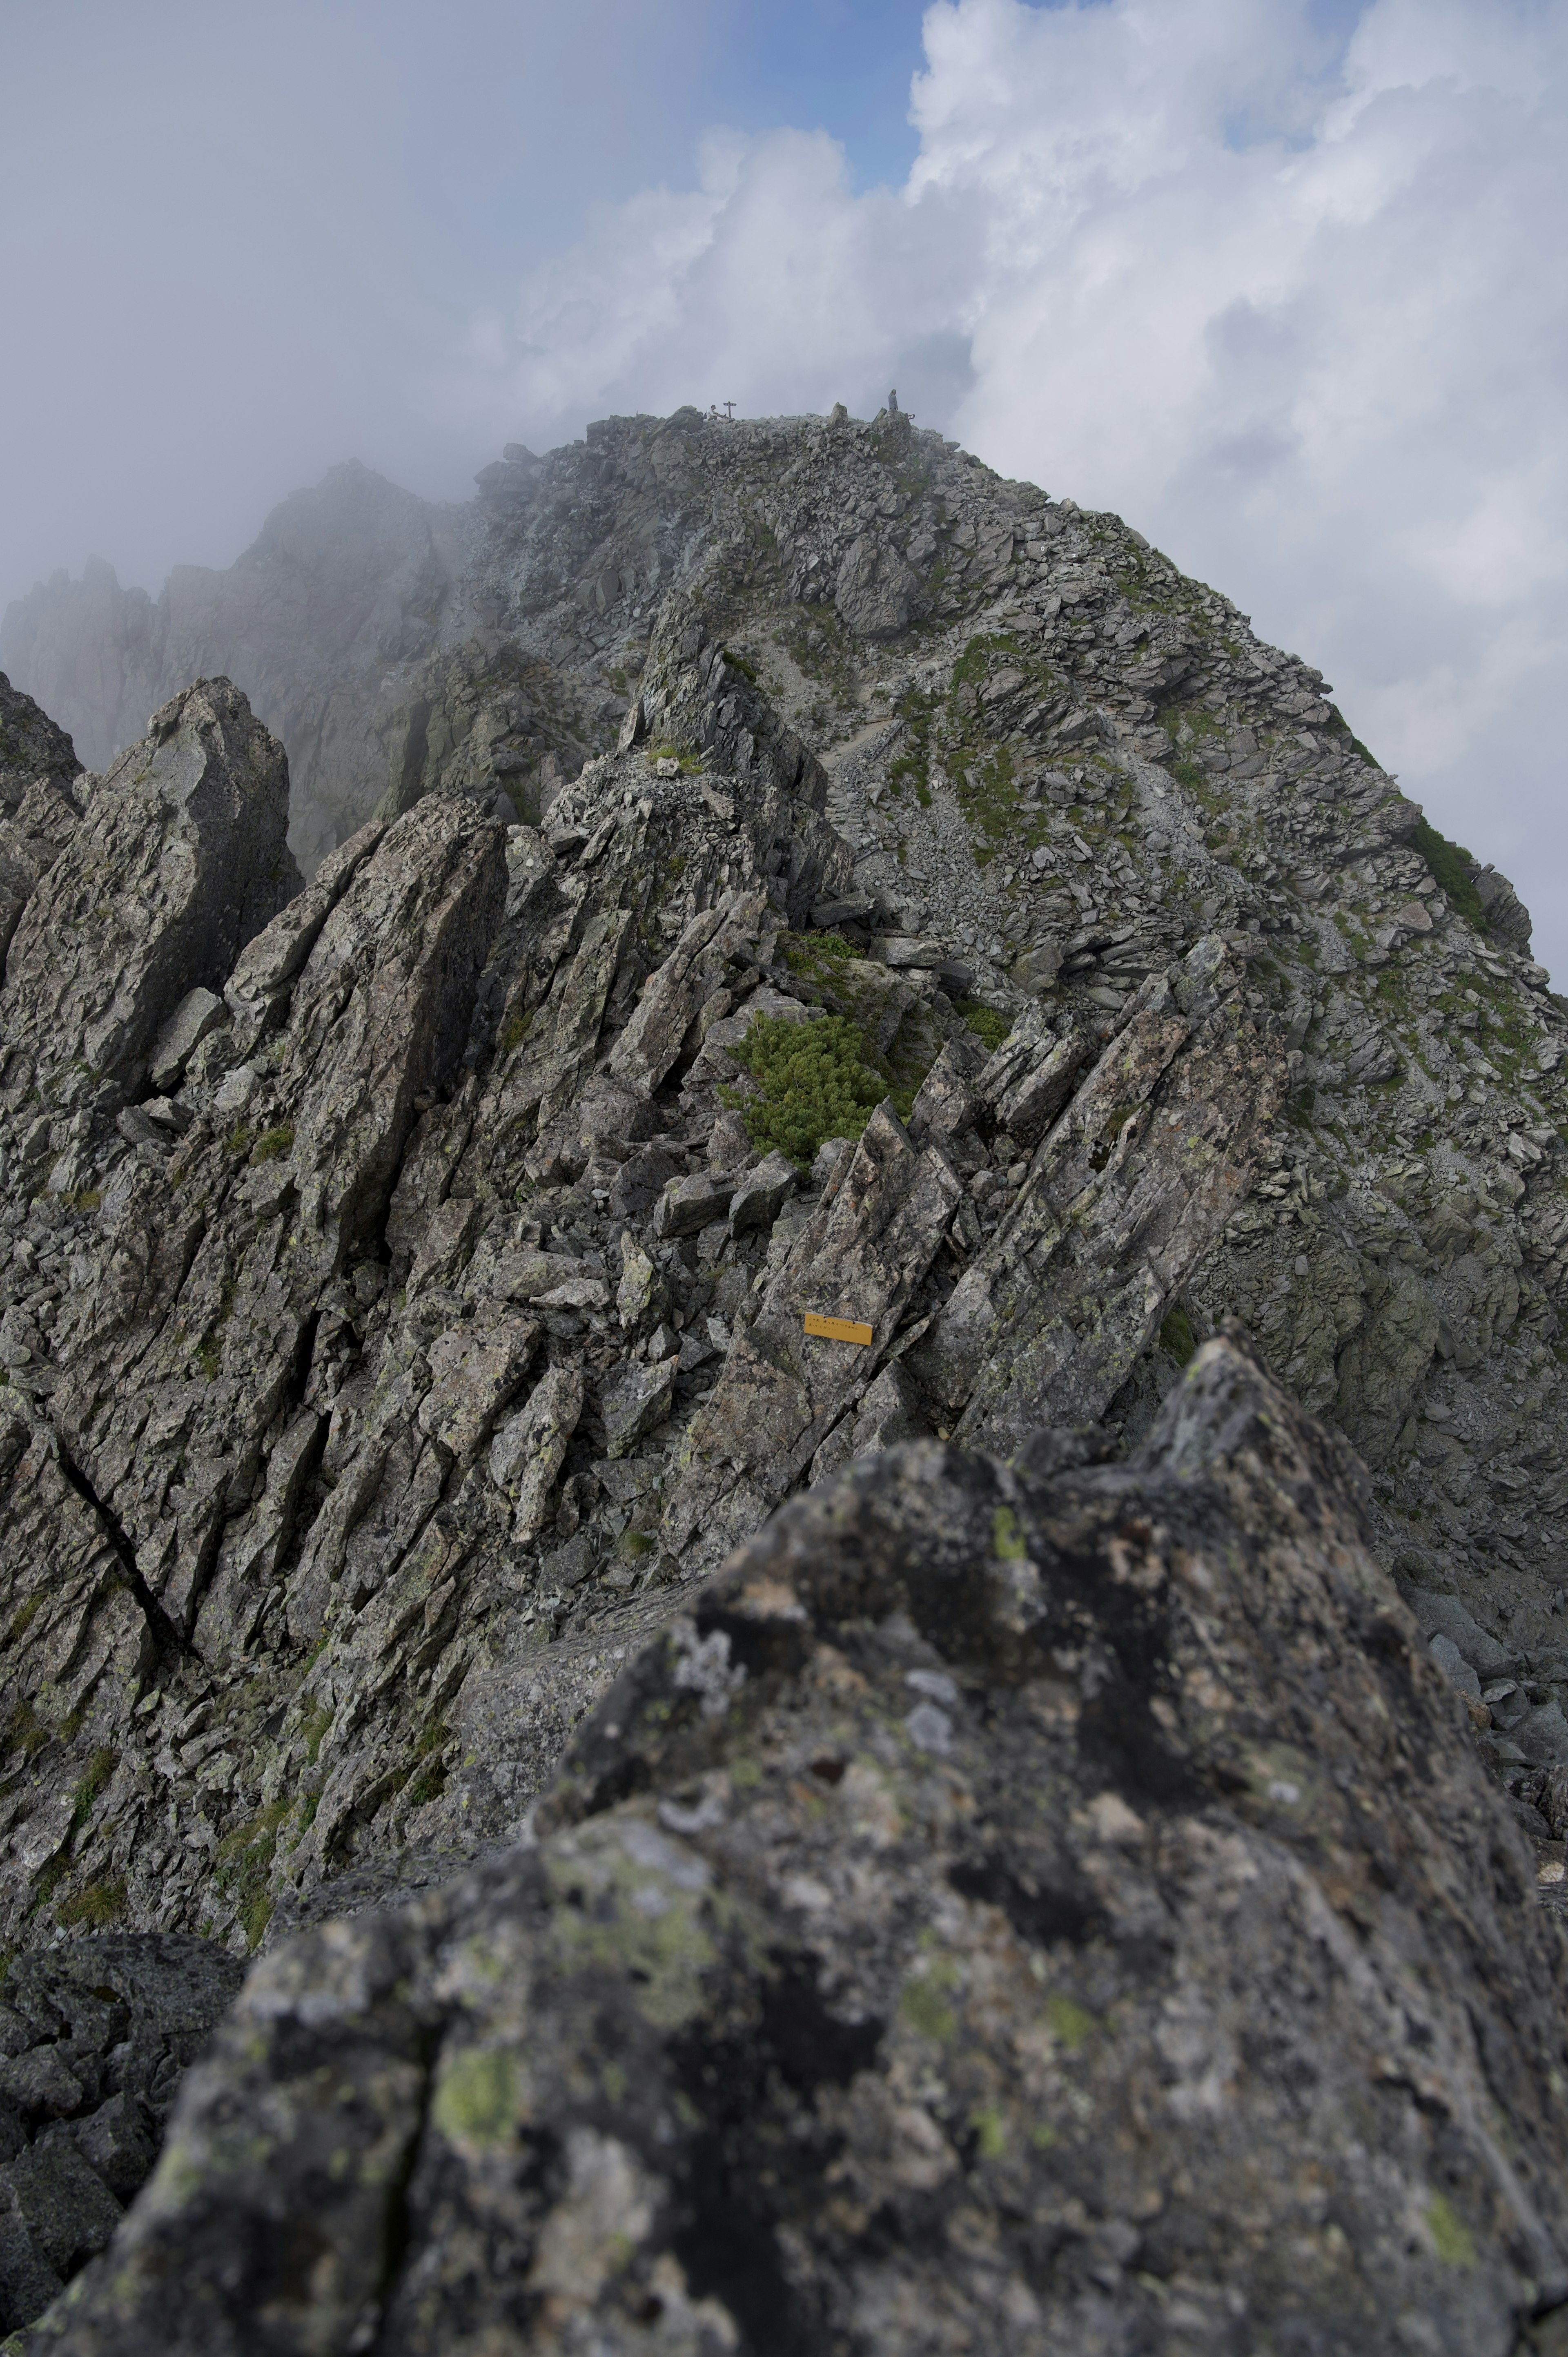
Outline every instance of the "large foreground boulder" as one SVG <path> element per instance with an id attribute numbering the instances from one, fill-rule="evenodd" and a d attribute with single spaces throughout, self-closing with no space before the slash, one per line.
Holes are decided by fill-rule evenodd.
<path id="1" fill-rule="evenodd" d="M 409 1909 L 328 1924 L 257 1964 L 209 2058 L 188 2078 L 157 2173 L 115 2238 L 39 2327 L 38 2345 L 74 2352 L 1434 2352 L 1508 2357 L 1568 2295 L 1568 2152 L 1560 1928 L 1537 1907 L 1526 1849 L 1474 1754 L 1466 1714 L 1366 1545 L 1356 1461 L 1279 1393 L 1235 1338 L 1204 1348 L 1133 1462 L 1098 1465 L 1082 1438 L 1043 1436 L 1012 1466 L 931 1442 L 895 1449 L 787 1506 L 619 1680 L 582 1730 L 523 1846 Z"/>

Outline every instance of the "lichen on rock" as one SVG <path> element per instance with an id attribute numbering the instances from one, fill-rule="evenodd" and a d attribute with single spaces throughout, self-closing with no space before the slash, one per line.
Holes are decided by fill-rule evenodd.
<path id="1" fill-rule="evenodd" d="M 1136 1458 L 1044 1476 L 931 1442 L 895 1449 L 785 1509 L 625 1672 L 576 1736 L 526 1844 L 413 1907 L 311 1934 L 257 1967 L 209 2057 L 187 2080 L 156 2184 L 30 2345 L 99 2353 L 247 2347 L 258 2316 L 291 2347 L 544 2347 L 589 2332 L 602 2349 L 983 2346 L 993 2350 L 1188 2349 L 1197 2328 L 1262 2345 L 1392 2346 L 1416 2319 L 1434 2349 L 1508 2352 L 1532 2313 L 1567 2298 L 1558 1927 L 1533 1906 L 1523 1845 L 1471 1748 L 1465 1715 L 1368 1545 L 1357 1466 L 1226 1338 L 1201 1351 Z M 281 2255 L 308 2229 L 313 2266 L 288 2272 Z"/>

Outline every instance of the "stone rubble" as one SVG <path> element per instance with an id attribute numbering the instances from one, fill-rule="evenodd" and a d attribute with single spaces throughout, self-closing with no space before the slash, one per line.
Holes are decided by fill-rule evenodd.
<path id="1" fill-rule="evenodd" d="M 88 2259 L 102 2250 L 153 2168 L 180 2079 L 234 1997 L 243 1978 L 242 1966 L 209 1942 L 180 1935 L 99 1933 L 16 1959 L 7 1974 L 0 2018 L 0 2330 L 8 2333 L 31 2322 Z"/>

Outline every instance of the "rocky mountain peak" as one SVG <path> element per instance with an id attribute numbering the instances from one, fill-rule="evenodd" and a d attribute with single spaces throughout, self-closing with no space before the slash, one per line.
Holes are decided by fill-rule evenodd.
<path id="1" fill-rule="evenodd" d="M 430 511 L 354 468 L 286 504 L 235 569 L 170 582 L 154 666 L 207 648 L 97 776 L 22 693 L 0 693 L 0 877 L 12 896 L 0 1013 L 0 1433 L 5 1624 L 0 1933 L 14 1948 L 148 1939 L 268 1957 L 173 2131 L 222 2227 L 301 2196 L 270 2126 L 232 2182 L 210 2123 L 266 2109 L 294 2067 L 252 2025 L 328 2018 L 362 2063 L 410 2222 L 316 2205 L 345 2291 L 299 2296 L 302 2346 L 413 2345 L 417 2279 L 449 2321 L 455 2235 L 497 2150 L 552 2122 L 536 2214 L 492 2213 L 524 2261 L 485 2260 L 487 2331 L 596 2330 L 608 2347 L 768 2347 L 771 2305 L 801 2347 L 950 2302 L 972 2346 L 1184 2346 L 1175 2312 L 1374 2345 L 1412 2313 L 1446 2346 L 1509 2348 L 1564 2291 L 1546 2084 L 1559 1893 L 1568 1819 L 1568 1666 L 1561 1620 L 1568 1027 L 1509 886 L 1434 830 L 1352 735 L 1322 679 L 1114 518 L 1002 479 L 908 417 L 729 420 L 608 419 L 544 459 L 511 444 L 463 511 Z M 96 2160 L 112 2081 L 83 2058 L 49 2110 L 29 2013 L 13 2044 L 10 2321 L 104 2244 L 162 2119 L 131 2085 L 120 2160 Z M 139 2349 L 169 2280 L 190 2285 L 193 2348 L 209 2301 L 197 2211 L 154 2190 L 55 2318 L 67 2347 Z M 1233 2234 L 1244 2164 L 1274 2151 L 1259 2233 L 1311 2242 L 1288 2298 Z M 539 2078 L 539 2053 L 470 1959 L 492 1943 L 598 2111 Z M 93 673 L 79 596 L 35 598 L 6 643 L 66 645 Z M 80 2169 L 70 2234 L 26 2206 L 45 2144 Z M 1280 2061 L 1258 2022 L 1309 1981 L 1324 2029 Z M 1424 2062 L 1389 2066 L 1389 1993 L 1416 1972 Z M 843 2214 L 774 2166 L 784 2150 L 842 2158 Z M 720 2212 L 761 2271 L 742 2283 L 702 2238 Z M 953 2290 L 927 2282 L 919 2214 L 940 2224 Z M 1338 2242 L 1289 2189 L 1332 2179 Z M 577 2008 L 585 1921 L 607 2013 Z M 638 1928 L 671 1918 L 687 1945 L 646 1962 Z M 354 2140 L 327 2100 L 302 2135 Z"/>

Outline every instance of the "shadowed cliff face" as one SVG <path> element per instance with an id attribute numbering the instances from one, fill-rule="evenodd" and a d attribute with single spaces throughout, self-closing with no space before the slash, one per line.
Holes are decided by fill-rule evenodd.
<path id="1" fill-rule="evenodd" d="M 1112 1920 L 1089 1854 L 1122 1855 L 1102 1791 L 1154 1845 L 1143 2036 L 1230 2120 L 1225 2090 L 1274 2066 L 1251 2014 L 1221 2055 L 1172 2023 L 1228 2004 L 1205 1948 L 1184 1981 L 1159 1912 L 1187 1874 L 1221 1921 L 1221 1856 L 1287 1920 L 1259 1985 L 1349 1959 L 1274 1866 L 1191 1827 L 1246 1813 L 1191 1712 L 1222 1708 L 1163 1619 L 1099 1700 L 1094 1646 L 1109 1641 L 1100 1591 L 1144 1593 L 1115 1501 L 1133 1495 L 1159 1594 L 1204 1596 L 1183 1566 L 1316 1566 L 1313 1610 L 1348 1616 L 1311 1674 L 1293 1654 L 1294 1588 L 1235 1588 L 1281 1663 L 1247 1669 L 1247 1758 L 1290 1754 L 1272 1782 L 1315 1793 L 1465 1707 L 1548 1878 L 1568 1830 L 1568 1657 L 1553 1642 L 1564 1484 L 1558 1296 L 1568 1246 L 1558 1097 L 1563 1011 L 1520 949 L 1520 920 L 1394 789 L 1317 689 L 1119 521 L 1000 481 L 906 421 L 614 421 L 548 463 L 513 457 L 464 518 L 450 636 L 387 663 L 372 705 L 380 766 L 337 803 L 302 889 L 284 840 L 289 771 L 240 687 L 212 677 L 179 692 L 100 778 L 24 695 L 0 701 L 0 855 L 14 886 L 0 1017 L 0 1937 L 206 1937 L 239 1957 L 289 1931 L 493 1861 L 464 1906 L 555 1938 L 511 1846 L 575 1732 L 633 1659 L 721 1709 L 737 1641 L 699 1584 L 767 1525 L 832 1564 L 1050 1523 L 1053 1577 L 1101 1634 L 987 1638 L 976 1826 L 1007 1826 L 1011 1783 L 1088 1826 L 1060 1874 L 1007 1846 L 953 1851 L 953 1902 L 1047 1949 Z M 1023 2126 L 979 2127 L 1000 2048 L 965 2096 L 972 2142 L 791 1948 L 779 1881 L 689 2064 L 729 2074 L 753 2031 L 790 2088 L 789 2054 L 814 2040 L 856 2072 L 892 2072 L 875 2103 L 933 2119 L 929 2180 L 844 2192 L 836 2253 L 768 2262 L 807 2287 L 772 2341 L 691 2220 L 787 2171 L 741 2115 L 646 2186 L 628 2158 L 642 2299 L 665 2301 L 677 2345 L 818 2346 L 937 2311 L 914 2273 L 872 2285 L 884 2196 L 917 2244 L 906 2198 L 1022 2147 Z M 1514 2321 L 1555 2282 L 1555 2218 L 1518 2158 L 1491 2223 L 1348 2063 L 1259 2216 L 1296 2221 L 1301 2187 L 1358 2120 L 1404 2190 L 1366 2195 L 1389 2281 L 1354 2307 L 1361 2179 L 1315 2212 L 1326 2318 L 1365 2346 L 1453 2267 L 1455 2348 L 1509 2345 Z M 1111 2241 L 1078 2145 L 1027 2261 L 994 2222 L 940 2228 L 985 2290 L 962 2294 L 970 2344 L 1092 2346 L 1155 2193 L 1133 2169 Z M 1520 1850 L 1482 1868 L 1471 1802 L 1376 1865 L 1321 1866 L 1324 1904 L 1391 1892 L 1441 1948 L 1437 1887 L 1525 1919 Z M 539 2165 L 527 2298 L 574 2298 L 564 2252 L 625 2124 L 585 2115 Z M 699 1810 L 720 1758 L 633 1749 L 582 1801 L 592 1737 L 549 1808 Z M 845 1675 L 809 1707 L 869 1742 L 858 1569 L 806 1614 Z M 1288 2308 L 1195 2222 L 1194 2331 Z M 1234 1491 L 1221 1401 L 1256 1435 L 1278 1426 L 1305 1469 Z M 902 1664 L 966 1692 L 979 1638 L 886 1606 L 937 1650 Z M 416 2007 L 393 2145 L 413 2153 L 439 1999 Z M 793 2198 L 730 2221 L 735 2247 L 794 2250 Z M 849 2148 L 844 2118 L 799 2114 L 816 2182 Z M 1283 1395 L 1229 1348 L 1182 1366 L 1238 1310 Z M 1097 2022 L 1137 2004 L 1136 1976 L 1066 1989 Z M 886 1894 L 886 1955 L 920 1921 L 918 1877 Z M 298 537 L 328 584 L 349 554 L 319 516 Z M 1187 2300 L 1186 2224 L 1149 2272 Z"/>
<path id="2" fill-rule="evenodd" d="M 1355 1460 L 1289 1403 L 1232 1340 L 1204 1349 L 1133 1460 L 1048 1474 L 930 1442 L 898 1448 L 786 1508 L 625 1672 L 575 1738 L 529 1842 L 415 1906 L 309 1934 L 260 1964 L 180 2099 L 162 2168 L 123 2229 L 28 2345 L 79 2352 L 601 2348 L 611 2351 L 1383 2349 L 1505 2356 L 1567 2289 L 1559 1926 L 1534 1905 L 1525 1849 L 1475 1756 L 1464 1711 L 1367 1546 Z"/>

